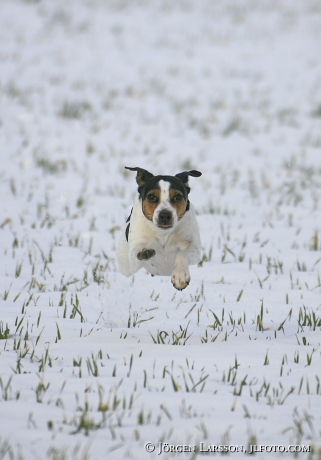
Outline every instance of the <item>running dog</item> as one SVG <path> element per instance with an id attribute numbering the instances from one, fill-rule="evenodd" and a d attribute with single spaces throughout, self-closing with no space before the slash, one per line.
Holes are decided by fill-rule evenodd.
<path id="1" fill-rule="evenodd" d="M 197 177 L 201 176 L 201 172 L 194 170 L 182 172 L 174 176 L 164 175 L 154 175 L 143 168 L 135 167 L 126 167 L 126 169 L 136 172 L 136 181 L 138 185 L 138 192 L 131 212 L 120 238 L 117 249 L 117 256 L 120 272 L 129 277 L 143 267 L 152 275 L 158 275 L 171 276 L 171 280 L 174 287 L 179 290 L 185 289 L 190 282 L 189 264 L 197 264 L 200 259 L 201 245 L 198 226 L 194 210 L 189 200 L 190 187 L 188 185 L 189 176 Z"/>

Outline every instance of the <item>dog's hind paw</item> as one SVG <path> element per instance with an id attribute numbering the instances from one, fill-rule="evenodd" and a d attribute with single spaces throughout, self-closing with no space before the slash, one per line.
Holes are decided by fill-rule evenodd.
<path id="1" fill-rule="evenodd" d="M 137 257 L 140 260 L 147 260 L 153 257 L 156 253 L 154 249 L 145 249 L 145 248 L 138 252 Z"/>
<path id="2" fill-rule="evenodd" d="M 174 287 L 178 290 L 182 290 L 186 288 L 189 285 L 190 281 L 190 275 L 188 271 L 177 271 L 173 273 L 172 276 L 171 280 Z"/>

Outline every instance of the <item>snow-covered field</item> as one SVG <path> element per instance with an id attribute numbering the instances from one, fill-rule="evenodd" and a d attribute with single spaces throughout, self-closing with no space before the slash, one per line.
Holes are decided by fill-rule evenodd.
<path id="1" fill-rule="evenodd" d="M 231 459 L 246 458 L 253 444 L 263 451 L 256 457 L 321 459 L 321 58 L 321 1 L 265 0 L 81 0 L 0 0 L 0 458 L 69 460 L 102 459 L 191 459 L 217 456 L 213 446 L 229 446 Z M 192 268 L 192 283 L 183 293 L 175 290 L 167 277 L 151 277 L 141 271 L 129 280 L 118 273 L 115 258 L 115 244 L 131 206 L 136 187 L 134 174 L 124 170 L 124 166 L 140 166 L 155 173 L 174 174 L 190 167 L 204 172 L 202 178 L 190 180 L 191 198 L 197 210 L 202 239 L 202 261 Z M 283 453 L 291 444 L 296 453 Z"/>

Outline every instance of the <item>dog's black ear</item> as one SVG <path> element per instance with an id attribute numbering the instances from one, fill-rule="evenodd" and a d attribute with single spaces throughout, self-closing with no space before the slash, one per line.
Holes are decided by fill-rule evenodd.
<path id="1" fill-rule="evenodd" d="M 141 187 L 142 186 L 146 183 L 147 179 L 148 180 L 155 176 L 154 175 L 146 170 L 142 168 L 138 167 L 125 167 L 125 169 L 126 169 L 137 172 L 136 179 L 137 184 Z"/>
<path id="2" fill-rule="evenodd" d="M 188 176 L 198 177 L 202 175 L 202 173 L 198 171 L 194 170 L 189 170 L 191 171 L 186 171 L 176 174 L 176 178 L 177 177 L 185 184 L 187 184 L 188 180 Z"/>

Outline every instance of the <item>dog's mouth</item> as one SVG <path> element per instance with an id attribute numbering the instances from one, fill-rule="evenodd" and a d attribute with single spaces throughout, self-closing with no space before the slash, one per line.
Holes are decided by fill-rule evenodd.
<path id="1" fill-rule="evenodd" d="M 173 224 L 167 224 L 159 223 L 157 224 L 158 228 L 165 229 L 169 229 L 173 227 Z"/>

